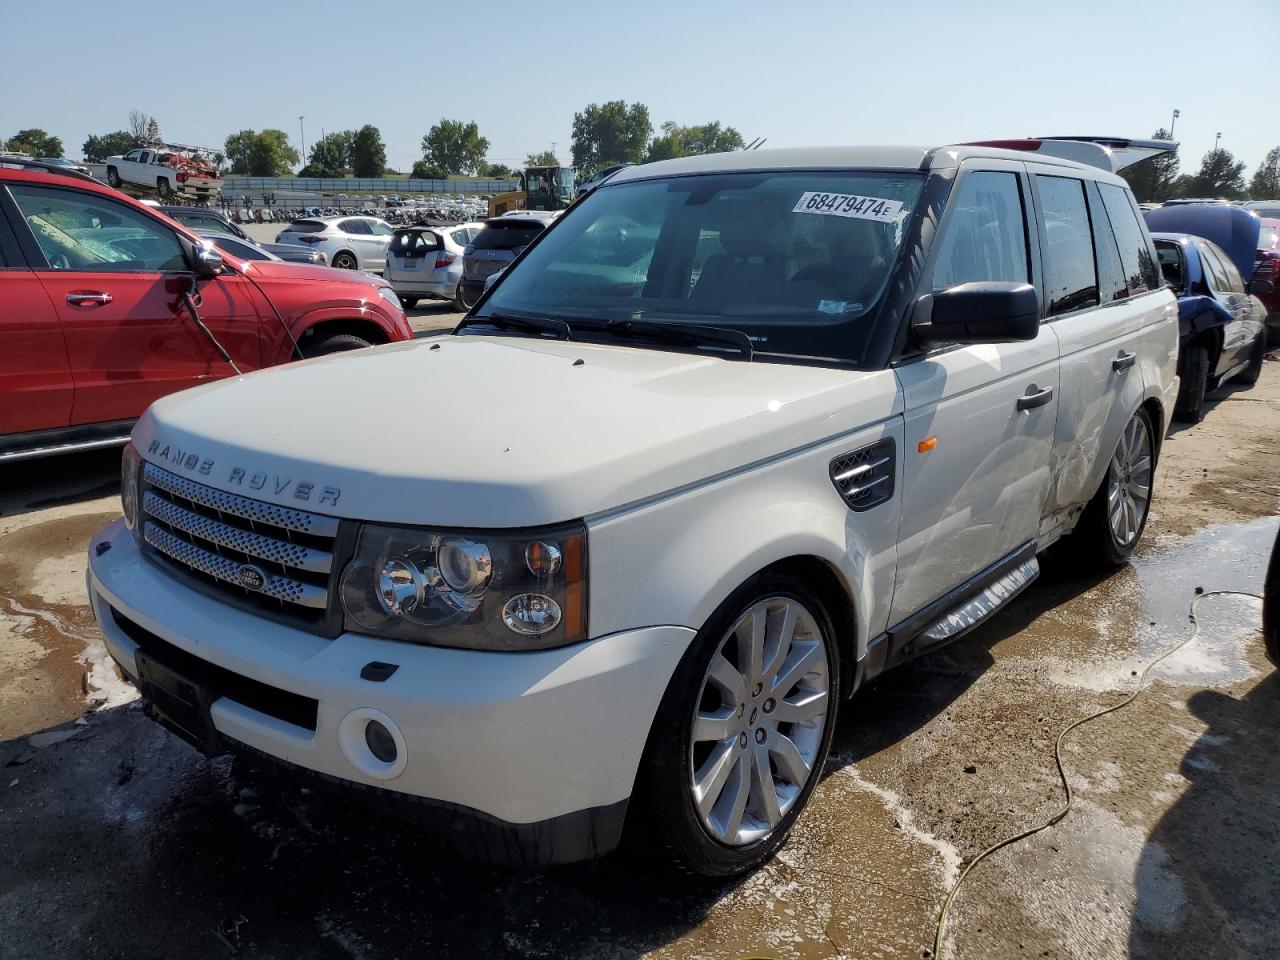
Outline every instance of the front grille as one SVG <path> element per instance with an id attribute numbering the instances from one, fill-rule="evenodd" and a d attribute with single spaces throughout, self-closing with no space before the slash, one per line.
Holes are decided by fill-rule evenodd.
<path id="1" fill-rule="evenodd" d="M 280 506 L 217 490 L 148 463 L 143 471 L 141 532 L 144 543 L 164 560 L 241 603 L 305 623 L 320 623 L 329 611 L 333 583 L 340 565 L 334 558 L 340 523 L 336 518 Z"/>

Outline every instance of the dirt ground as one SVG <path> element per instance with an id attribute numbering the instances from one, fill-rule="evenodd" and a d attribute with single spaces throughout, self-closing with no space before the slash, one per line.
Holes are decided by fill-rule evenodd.
<path id="1" fill-rule="evenodd" d="M 731 884 L 684 886 L 630 856 L 540 873 L 496 870 L 459 862 L 427 838 L 346 801 L 224 758 L 210 762 L 148 721 L 108 663 L 84 598 L 85 549 L 92 533 L 119 512 L 116 451 L 19 465 L 0 474 L 0 958 L 407 958 L 411 957 L 928 958 L 939 907 L 964 864 L 986 845 L 1049 817 L 1062 803 L 1052 743 L 1064 725 L 1123 697 L 1144 665 L 1188 635 L 1187 609 L 1198 588 L 1259 591 L 1280 505 L 1280 363 L 1269 363 L 1253 389 L 1220 391 L 1201 425 L 1175 429 L 1164 446 L 1149 534 L 1132 566 L 1101 579 L 1050 562 L 1040 580 L 995 621 L 943 651 L 889 674 L 844 709 L 825 776 L 786 848 L 758 873 Z M 975 869 L 954 902 L 945 955 L 963 958 L 1274 958 L 1280 922 L 1280 758 L 1273 745 L 1280 714 L 1280 678 L 1262 658 L 1257 600 L 1215 596 L 1200 604 L 1201 638 L 1162 664 L 1135 705 L 1074 732 L 1064 749 L 1075 809 L 1052 829 L 997 853 Z"/>

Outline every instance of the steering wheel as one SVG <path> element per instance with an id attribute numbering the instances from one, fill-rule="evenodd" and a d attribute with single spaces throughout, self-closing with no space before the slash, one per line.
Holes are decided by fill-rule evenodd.
<path id="1" fill-rule="evenodd" d="M 47 257 L 49 265 L 52 269 L 61 270 L 68 270 L 72 268 L 69 260 L 65 253 L 58 253 Z"/>

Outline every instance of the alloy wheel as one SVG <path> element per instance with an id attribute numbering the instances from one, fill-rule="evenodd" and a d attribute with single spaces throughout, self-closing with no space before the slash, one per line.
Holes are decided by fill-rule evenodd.
<path id="1" fill-rule="evenodd" d="M 1152 475 L 1152 444 L 1150 431 L 1144 418 L 1135 415 L 1126 426 L 1109 467 L 1107 502 L 1108 521 L 1112 535 L 1121 547 L 1131 546 L 1140 534 L 1150 502 Z"/>
<path id="2" fill-rule="evenodd" d="M 717 647 L 705 674 L 693 718 L 690 751 L 691 790 L 694 806 L 705 829 L 720 843 L 742 847 L 768 836 L 790 810 L 813 775 L 827 720 L 830 685 L 829 663 L 823 636 L 812 613 L 793 597 L 773 596 L 754 602 L 739 617 Z"/>

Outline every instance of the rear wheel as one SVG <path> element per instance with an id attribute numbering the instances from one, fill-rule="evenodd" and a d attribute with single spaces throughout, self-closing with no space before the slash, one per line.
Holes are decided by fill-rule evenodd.
<path id="1" fill-rule="evenodd" d="M 1266 351 L 1267 336 L 1265 329 L 1257 335 L 1248 364 L 1243 371 L 1234 378 L 1235 382 L 1248 386 L 1256 383 L 1260 376 L 1265 359 Z"/>
<path id="2" fill-rule="evenodd" d="M 108 184 L 114 188 L 118 188 L 122 185 L 122 181 L 115 167 L 108 167 L 106 172 Z"/>
<path id="3" fill-rule="evenodd" d="M 365 348 L 371 346 L 371 342 L 356 335 L 342 333 L 338 334 L 321 335 L 301 345 L 301 351 L 303 356 L 308 358 L 322 356 L 345 351 Z"/>
<path id="4" fill-rule="evenodd" d="M 1180 385 L 1173 415 L 1182 422 L 1197 423 L 1203 419 L 1210 365 L 1208 350 L 1204 346 L 1192 345 L 1184 349 L 1180 373 Z"/>
<path id="5" fill-rule="evenodd" d="M 461 284 L 459 284 L 455 291 L 454 301 L 454 305 L 457 311 L 462 312 L 466 312 L 469 308 L 462 299 Z"/>
<path id="6" fill-rule="evenodd" d="M 1116 567 L 1127 563 L 1141 538 L 1147 521 L 1154 481 L 1154 433 L 1149 415 L 1140 407 L 1125 426 L 1100 487 L 1086 508 L 1069 541 L 1082 559 L 1094 565 Z"/>
<path id="7" fill-rule="evenodd" d="M 631 841 L 648 849 L 659 839 L 669 860 L 681 870 L 708 876 L 731 876 L 760 866 L 781 847 L 818 781 L 828 755 L 838 701 L 840 672 L 833 623 L 819 596 L 799 579 L 767 570 L 748 581 L 725 601 L 694 639 L 666 693 L 653 724 L 636 798 Z"/>
<path id="8" fill-rule="evenodd" d="M 358 269 L 358 263 L 354 255 L 347 251 L 343 251 L 334 255 L 331 264 L 334 267 L 340 269 L 354 270 Z"/>
<path id="9" fill-rule="evenodd" d="M 400 296 L 399 299 L 403 308 L 406 310 L 413 309 L 419 302 L 420 298 L 416 297 Z"/>
<path id="10" fill-rule="evenodd" d="M 173 191 L 167 178 L 159 177 L 157 180 L 157 189 L 159 196 L 163 199 L 167 199 L 171 197 Z"/>

